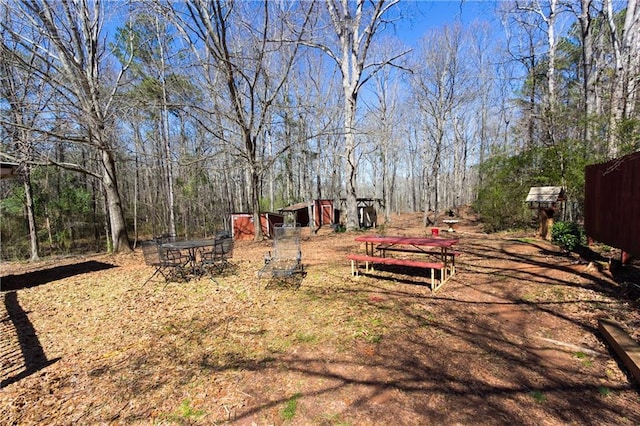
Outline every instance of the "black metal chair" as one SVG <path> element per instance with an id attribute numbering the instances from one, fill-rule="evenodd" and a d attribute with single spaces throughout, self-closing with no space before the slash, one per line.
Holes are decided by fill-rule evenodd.
<path id="1" fill-rule="evenodd" d="M 172 250 L 164 248 L 156 241 L 142 242 L 143 256 L 147 265 L 155 268 L 154 272 L 145 282 L 143 286 L 157 275 L 161 275 L 167 283 L 174 281 L 186 281 L 188 276 L 185 267 L 189 261 L 189 257 L 176 250 Z"/>
<path id="2" fill-rule="evenodd" d="M 161 244 L 169 242 L 175 242 L 177 239 L 175 235 L 167 234 L 162 234 L 162 235 L 154 237 L 154 239 L 156 243 Z"/>
<path id="3" fill-rule="evenodd" d="M 233 253 L 234 241 L 230 234 L 225 232 L 216 235 L 214 244 L 209 250 L 205 249 L 200 252 L 200 267 L 204 273 L 209 274 L 212 278 L 216 275 L 228 272 L 235 273 L 235 265 L 229 261 Z"/>

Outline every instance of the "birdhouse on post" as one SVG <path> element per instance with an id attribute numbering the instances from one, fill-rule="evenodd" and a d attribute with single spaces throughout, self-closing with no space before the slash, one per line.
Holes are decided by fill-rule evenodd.
<path id="1" fill-rule="evenodd" d="M 554 217 L 556 211 L 561 208 L 562 204 L 566 199 L 563 187 L 548 186 L 544 187 L 531 187 L 526 199 L 529 208 L 538 210 L 539 232 L 539 236 L 549 241 L 551 238 L 551 229 L 553 225 Z"/>

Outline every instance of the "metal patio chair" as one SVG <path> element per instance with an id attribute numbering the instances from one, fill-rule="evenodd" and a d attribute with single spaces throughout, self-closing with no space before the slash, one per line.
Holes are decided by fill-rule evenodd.
<path id="1" fill-rule="evenodd" d="M 276 226 L 273 231 L 273 248 L 265 257 L 265 263 L 258 273 L 258 278 L 264 278 L 266 277 L 282 281 L 293 277 L 304 278 L 304 268 L 302 262 L 302 254 L 300 246 L 300 234 L 301 228 L 298 226 Z"/>
<path id="2" fill-rule="evenodd" d="M 189 257 L 176 250 L 164 249 L 157 241 L 142 242 L 143 255 L 146 264 L 155 268 L 154 272 L 145 282 L 143 286 L 150 281 L 157 275 L 161 275 L 167 283 L 174 281 L 187 281 L 187 275 L 186 266 L 189 262 Z"/>
<path id="3" fill-rule="evenodd" d="M 154 237 L 154 239 L 156 243 L 161 244 L 169 242 L 175 242 L 177 238 L 173 235 L 167 233 Z"/>
<path id="4" fill-rule="evenodd" d="M 209 274 L 213 279 L 213 276 L 228 271 L 235 272 L 235 265 L 229 261 L 233 253 L 234 242 L 232 237 L 227 231 L 216 235 L 215 240 L 215 244 L 209 248 L 205 249 L 200 252 L 200 267 L 203 272 Z"/>

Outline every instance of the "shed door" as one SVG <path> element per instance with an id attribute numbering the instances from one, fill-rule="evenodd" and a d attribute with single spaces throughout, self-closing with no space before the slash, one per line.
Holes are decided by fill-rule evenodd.
<path id="1" fill-rule="evenodd" d="M 322 213 L 321 224 L 324 225 L 331 225 L 332 223 L 332 215 L 333 217 L 332 210 L 332 206 L 330 205 L 322 205 Z"/>

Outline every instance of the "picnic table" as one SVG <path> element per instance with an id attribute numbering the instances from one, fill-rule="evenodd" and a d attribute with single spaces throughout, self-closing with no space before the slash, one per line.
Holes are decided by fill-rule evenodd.
<path id="1" fill-rule="evenodd" d="M 458 253 L 454 252 L 452 248 L 460 241 L 455 238 L 392 236 L 369 235 L 356 237 L 355 241 L 365 244 L 365 254 L 350 254 L 346 257 L 351 261 L 352 275 L 357 276 L 359 271 L 359 262 L 365 262 L 365 270 L 369 272 L 369 264 L 385 264 L 427 269 L 431 269 L 431 290 L 435 291 L 443 285 L 449 278 L 455 274 L 455 257 Z M 421 255 L 432 257 L 436 261 L 426 261 L 422 259 L 389 257 L 390 253 Z M 437 285 L 435 279 L 435 270 L 440 270 L 440 279 Z"/>

